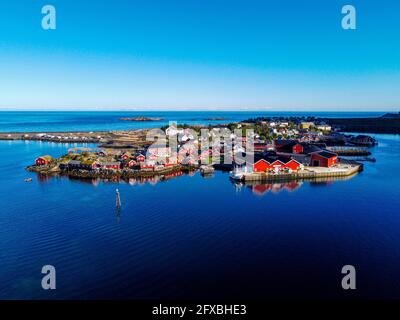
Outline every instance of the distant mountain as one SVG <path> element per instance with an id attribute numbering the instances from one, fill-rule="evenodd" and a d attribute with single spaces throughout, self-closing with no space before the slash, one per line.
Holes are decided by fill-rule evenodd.
<path id="1" fill-rule="evenodd" d="M 396 118 L 394 119 L 400 118 L 400 112 L 398 113 L 387 113 L 381 117 L 384 118 L 392 118 L 390 119 Z"/>

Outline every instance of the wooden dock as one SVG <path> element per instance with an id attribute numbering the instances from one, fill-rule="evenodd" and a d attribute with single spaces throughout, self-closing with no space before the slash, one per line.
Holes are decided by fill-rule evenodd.
<path id="1" fill-rule="evenodd" d="M 339 155 L 340 156 L 367 156 L 371 155 L 371 153 L 367 148 L 355 147 L 328 147 L 327 149 Z"/>

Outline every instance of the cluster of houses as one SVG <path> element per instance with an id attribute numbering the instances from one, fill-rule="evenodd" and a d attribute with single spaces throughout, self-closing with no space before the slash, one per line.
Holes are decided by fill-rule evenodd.
<path id="1" fill-rule="evenodd" d="M 329 133 L 332 131 L 332 127 L 326 123 L 322 122 L 317 123 L 309 121 L 294 121 L 296 122 L 285 120 L 274 120 L 268 121 L 264 120 L 256 121 L 257 125 L 263 128 L 267 128 L 269 135 L 282 138 L 292 138 L 304 135 L 320 136 L 325 133 Z M 250 123 L 247 125 L 251 125 Z"/>
<path id="2" fill-rule="evenodd" d="M 304 168 L 304 166 L 321 167 L 329 168 L 338 164 L 338 156 L 337 154 L 327 150 L 325 145 L 321 144 L 312 144 L 295 140 L 276 140 L 274 143 L 274 151 L 267 151 L 259 153 L 255 153 L 255 158 L 253 166 L 253 172 L 257 173 L 262 172 L 283 172 L 281 171 L 290 172 L 297 171 Z"/>
<path id="3" fill-rule="evenodd" d="M 173 158 L 170 146 L 156 144 L 149 147 L 146 152 L 133 154 L 126 152 L 121 152 L 117 154 L 108 155 L 101 151 L 101 153 L 71 156 L 64 157 L 59 165 L 60 169 L 75 170 L 94 170 L 98 169 L 107 170 L 115 170 L 128 169 L 148 171 L 154 171 L 179 165 L 197 165 L 201 161 L 212 156 L 213 150 L 213 146 L 200 152 L 196 146 L 191 145 L 185 149 L 185 144 Z M 277 139 L 272 143 L 256 143 L 254 146 L 254 155 L 253 172 L 266 172 L 270 171 L 277 172 L 285 171 L 290 172 L 300 170 L 305 166 L 326 167 L 330 167 L 335 166 L 338 162 L 338 155 L 327 150 L 325 144 L 302 142 L 298 140 L 281 140 Z M 52 160 L 51 156 L 46 155 L 36 159 L 35 164 L 38 166 L 48 165 Z M 241 152 L 245 151 L 240 149 L 228 150 L 234 160 L 236 152 Z M 220 143 L 217 147 L 222 156 L 225 148 Z M 245 144 L 245 137 L 242 143 Z"/>
<path id="4" fill-rule="evenodd" d="M 100 141 L 101 138 L 102 140 L 102 136 L 98 135 L 96 135 L 92 132 L 90 132 L 89 135 L 81 134 L 76 135 L 70 134 L 64 134 L 60 133 L 54 134 L 42 133 L 38 133 L 34 135 L 25 134 L 21 137 L 22 139 L 39 140 L 47 141 L 68 142 L 87 142 L 87 143 Z"/>

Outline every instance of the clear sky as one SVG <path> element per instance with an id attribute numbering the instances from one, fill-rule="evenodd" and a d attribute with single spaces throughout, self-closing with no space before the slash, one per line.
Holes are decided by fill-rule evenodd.
<path id="1" fill-rule="evenodd" d="M 238 109 L 346 111 L 359 110 L 391 111 L 400 109 L 400 1 L 392 0 L 291 0 L 239 0 L 129 0 L 5 0 L 0 2 L 0 109 L 92 109 Z M 57 11 L 57 30 L 44 31 L 41 26 L 41 7 L 47 4 L 53 4 Z M 346 4 L 355 5 L 357 12 L 357 30 L 343 30 L 341 26 L 341 7 Z"/>

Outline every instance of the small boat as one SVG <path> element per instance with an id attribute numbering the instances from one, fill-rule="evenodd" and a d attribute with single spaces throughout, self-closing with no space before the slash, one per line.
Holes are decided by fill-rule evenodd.
<path id="1" fill-rule="evenodd" d="M 27 178 L 23 180 L 26 182 L 32 182 L 32 178 Z"/>
<path id="2" fill-rule="evenodd" d="M 234 180 L 242 180 L 244 176 L 243 173 L 240 172 L 230 171 L 230 178 Z"/>
<path id="3" fill-rule="evenodd" d="M 200 171 L 202 175 L 213 174 L 215 170 L 213 166 L 202 165 L 200 168 Z"/>
<path id="4" fill-rule="evenodd" d="M 243 180 L 246 173 L 248 173 L 247 165 L 243 167 L 235 166 L 233 171 L 230 171 L 230 178 L 234 180 Z"/>

